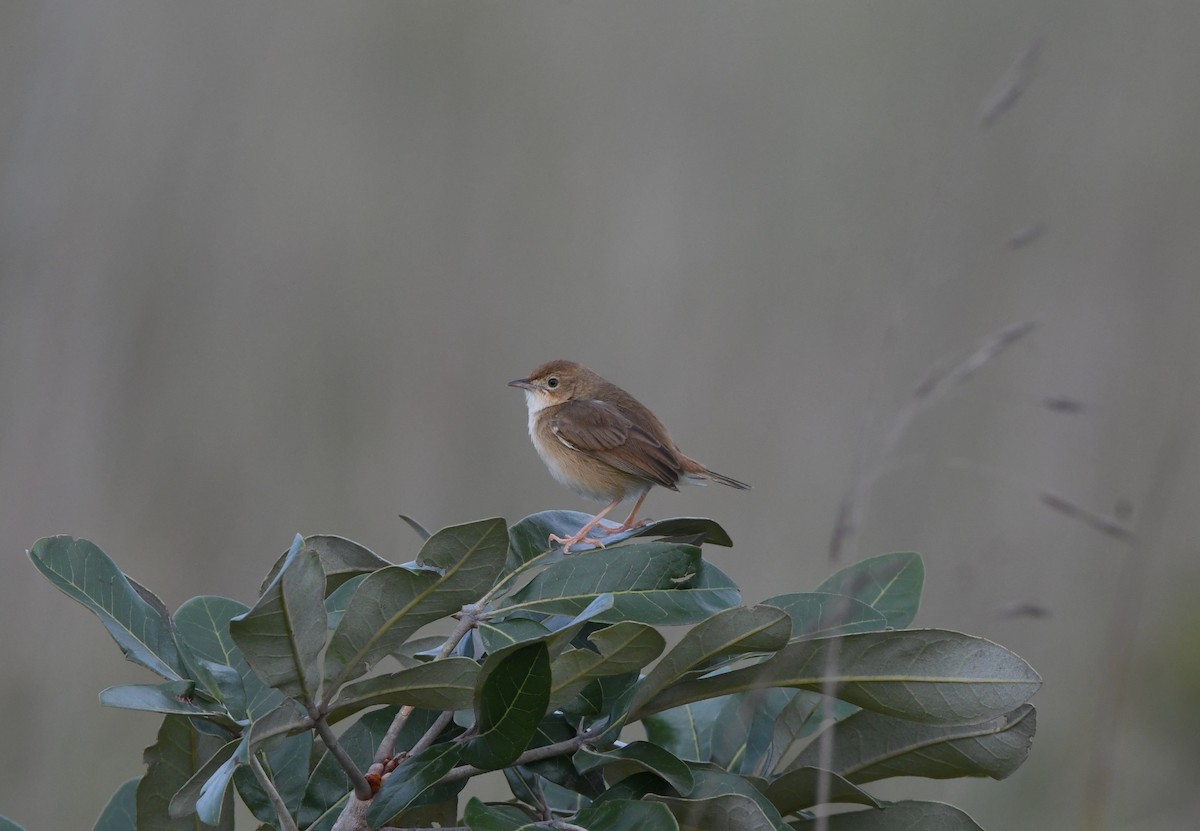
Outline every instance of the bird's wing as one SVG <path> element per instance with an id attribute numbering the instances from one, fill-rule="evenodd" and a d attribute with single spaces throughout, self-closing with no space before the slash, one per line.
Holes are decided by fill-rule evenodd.
<path id="1" fill-rule="evenodd" d="M 593 399 L 577 399 L 562 404 L 552 416 L 551 430 L 556 438 L 567 447 L 590 456 L 626 473 L 646 479 L 661 486 L 675 490 L 683 471 L 679 456 L 648 432 L 638 427 L 616 407 L 602 401 Z"/>

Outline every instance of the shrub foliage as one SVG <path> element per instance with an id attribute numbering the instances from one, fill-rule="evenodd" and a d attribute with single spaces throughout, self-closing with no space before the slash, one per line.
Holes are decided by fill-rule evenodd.
<path id="1" fill-rule="evenodd" d="M 783 831 L 825 826 L 836 831 L 895 828 L 974 829 L 974 821 L 950 805 L 917 801 L 883 802 L 862 786 L 892 776 L 1005 778 L 1025 760 L 1034 732 L 1038 674 L 1016 654 L 987 640 L 948 630 L 911 629 L 923 585 L 922 559 L 913 553 L 886 554 L 847 567 L 810 592 L 782 594 L 747 607 L 732 579 L 702 557 L 702 545 L 731 545 L 721 526 L 707 519 L 667 519 L 612 538 L 607 548 L 564 556 L 546 538 L 573 532 L 587 517 L 571 512 L 545 512 L 509 525 L 497 518 L 446 528 L 425 538 L 414 561 L 396 566 L 354 542 L 334 536 L 299 537 L 270 570 L 252 607 L 216 595 L 191 598 L 172 614 L 153 593 L 127 576 L 93 542 L 64 536 L 43 538 L 29 551 L 33 563 L 57 588 L 96 613 L 128 659 L 162 677 L 159 683 L 116 686 L 99 694 L 104 705 L 163 714 L 156 740 L 145 752 L 146 773 L 120 787 L 94 826 L 99 831 L 233 827 L 235 796 L 269 829 L 459 828 L 481 831 L 556 828 L 594 831 L 704 829 Z M 497 804 L 459 796 L 472 777 L 500 770 L 513 797 Z"/>

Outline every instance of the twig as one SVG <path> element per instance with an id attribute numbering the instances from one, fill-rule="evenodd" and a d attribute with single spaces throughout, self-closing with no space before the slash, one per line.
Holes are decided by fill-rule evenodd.
<path id="1" fill-rule="evenodd" d="M 411 749 L 407 751 L 407 756 L 415 756 L 431 746 L 437 738 L 453 718 L 454 712 L 449 710 L 443 712 L 435 721 L 424 735 L 415 743 Z"/>
<path id="2" fill-rule="evenodd" d="M 529 750 L 522 754 L 513 762 L 512 766 L 525 765 L 530 763 L 573 753 L 595 738 L 602 731 L 593 731 L 589 730 L 571 739 Z M 469 765 L 454 767 L 440 780 L 439 784 L 451 783 L 479 775 L 488 771 Z"/>
<path id="3" fill-rule="evenodd" d="M 280 821 L 280 831 L 299 831 L 296 824 L 281 796 L 271 780 L 267 775 L 261 764 L 256 753 L 249 753 L 248 760 L 249 765 L 260 786 L 267 795 Z"/>
<path id="4" fill-rule="evenodd" d="M 1033 78 L 1042 45 L 1040 38 L 1022 52 L 1014 63 L 1002 77 L 994 90 L 985 99 L 980 110 L 980 125 L 986 128 L 991 126 L 1006 112 L 1014 106 Z"/>
<path id="5" fill-rule="evenodd" d="M 473 604 L 463 607 L 459 614 L 459 622 L 445 642 L 434 660 L 441 660 L 448 657 L 458 643 L 477 623 L 479 605 Z M 411 705 L 404 705 L 396 716 L 380 744 L 374 758 L 374 764 L 380 765 L 393 755 L 394 748 L 398 738 L 414 709 Z"/>

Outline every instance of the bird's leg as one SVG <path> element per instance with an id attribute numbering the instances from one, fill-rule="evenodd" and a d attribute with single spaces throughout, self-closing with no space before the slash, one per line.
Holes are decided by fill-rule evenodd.
<path id="1" fill-rule="evenodd" d="M 639 509 L 649 492 L 649 488 L 643 492 L 634 505 L 629 515 L 621 525 L 614 528 L 602 528 L 597 529 L 598 534 L 603 535 L 607 535 L 619 533 L 639 527 L 647 523 L 649 520 L 643 520 L 635 523 L 634 519 Z"/>
<path id="2" fill-rule="evenodd" d="M 564 554 L 569 553 L 571 546 L 581 543 L 594 545 L 603 548 L 603 544 L 600 540 L 587 537 L 587 534 L 595 528 L 608 513 L 622 501 L 622 497 L 617 497 L 596 515 L 575 534 L 567 538 L 560 537 L 553 533 L 548 538 L 550 543 L 556 542 L 562 544 L 562 550 Z"/>

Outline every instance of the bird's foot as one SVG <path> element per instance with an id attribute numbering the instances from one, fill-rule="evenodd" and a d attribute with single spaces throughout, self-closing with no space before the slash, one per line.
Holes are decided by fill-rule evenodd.
<path id="1" fill-rule="evenodd" d="M 555 534 L 551 534 L 548 539 L 550 543 L 559 543 L 562 547 L 562 554 L 569 554 L 571 547 L 580 544 L 593 545 L 600 548 L 604 548 L 604 543 L 598 539 L 593 538 L 581 533 L 565 538 L 561 537 Z"/>
<path id="2" fill-rule="evenodd" d="M 632 523 L 626 522 L 618 526 L 610 527 L 612 528 L 600 526 L 594 529 L 596 533 L 602 536 L 606 536 L 618 534 L 631 530 L 641 528 L 651 523 L 654 520 L 648 519 L 643 519 Z"/>

